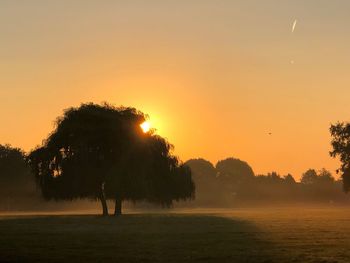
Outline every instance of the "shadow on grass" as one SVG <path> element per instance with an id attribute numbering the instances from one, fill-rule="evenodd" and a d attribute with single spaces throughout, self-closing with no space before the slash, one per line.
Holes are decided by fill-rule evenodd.
<path id="1" fill-rule="evenodd" d="M 152 214 L 126 215 L 119 218 L 103 218 L 95 216 L 49 216 L 4 218 L 0 219 L 0 262 L 6 262 L 112 262 L 275 262 L 268 253 L 272 245 L 262 239 L 261 231 L 249 222 L 208 215 Z"/>

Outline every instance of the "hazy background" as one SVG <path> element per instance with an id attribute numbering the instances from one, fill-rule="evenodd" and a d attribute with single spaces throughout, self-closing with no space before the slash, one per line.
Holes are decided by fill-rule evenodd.
<path id="1" fill-rule="evenodd" d="M 29 1 L 1 0 L 0 5 L 0 143 L 9 143 L 30 151 L 52 130 L 53 121 L 65 108 L 89 101 L 98 102 L 104 101 L 137 107 L 150 115 L 150 120 L 160 135 L 167 137 L 176 146 L 175 151 L 183 160 L 195 157 L 203 157 L 214 163 L 225 156 L 234 156 L 250 162 L 256 174 L 275 170 L 283 174 L 291 173 L 297 178 L 308 168 L 326 168 L 333 171 L 339 164 L 328 156 L 330 138 L 328 130 L 330 123 L 339 120 L 349 121 L 350 15 L 350 2 L 345 0 L 284 1 L 280 0 L 230 1 L 86 1 Z M 295 31 L 291 32 L 292 22 L 298 20 Z"/>

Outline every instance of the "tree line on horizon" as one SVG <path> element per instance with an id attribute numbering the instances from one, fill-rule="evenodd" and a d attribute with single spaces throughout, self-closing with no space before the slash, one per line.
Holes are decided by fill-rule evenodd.
<path id="1" fill-rule="evenodd" d="M 315 169 L 309 169 L 302 174 L 300 182 L 297 182 L 291 174 L 281 175 L 276 172 L 272 172 L 265 174 L 255 174 L 248 163 L 239 159 L 233 158 L 229 158 L 218 161 L 216 165 L 202 158 L 188 160 L 186 164 L 191 168 L 193 179 L 196 185 L 196 205 L 215 206 L 233 206 L 267 204 L 274 205 L 278 204 L 309 203 L 343 203 L 350 202 L 349 198 L 342 190 L 342 179 L 336 180 L 330 171 L 323 168 L 317 172 Z"/>
<path id="2" fill-rule="evenodd" d="M 330 172 L 324 168 L 318 171 L 314 169 L 309 169 L 302 174 L 300 182 L 297 182 L 291 174 L 281 175 L 275 172 L 265 174 L 255 174 L 249 163 L 233 158 L 228 158 L 218 161 L 216 165 L 202 158 L 188 160 L 184 164 L 191 169 L 193 181 L 196 187 L 196 199 L 189 203 L 180 202 L 177 206 L 184 207 L 234 207 L 248 205 L 259 205 L 298 204 L 317 203 L 321 204 L 338 203 L 346 203 L 350 201 L 348 196 L 342 190 L 342 179 L 336 180 Z M 14 210 L 26 207 L 40 210 L 41 206 L 45 209 L 49 206 L 40 195 L 38 187 L 36 187 L 35 178 L 27 163 L 27 156 L 21 149 L 12 147 L 8 145 L 0 145 L 0 175 L 6 174 L 8 176 L 0 176 L 2 188 L 0 195 L 0 210 Z M 90 204 L 79 201 L 87 209 Z M 56 204 L 57 208 L 63 205 Z M 143 203 L 137 207 L 143 207 Z M 51 209 L 55 208 L 51 204 Z"/>
<path id="3" fill-rule="evenodd" d="M 140 126 L 145 121 L 147 116 L 134 108 L 126 107 L 117 107 L 107 104 L 102 105 L 87 103 L 75 108 L 68 108 L 56 121 L 54 129 L 39 147 L 28 153 L 8 145 L 0 145 L 0 210 L 18 209 L 25 200 L 38 200 L 38 189 L 44 199 L 51 200 L 74 200 L 83 199 L 100 201 L 104 215 L 108 215 L 107 200 L 113 200 L 115 204 L 115 215 L 121 215 L 122 201 L 149 202 L 170 208 L 174 202 L 193 200 L 192 204 L 182 202 L 180 206 L 223 207 L 250 204 L 270 204 L 300 202 L 340 203 L 350 201 L 341 189 L 348 193 L 350 187 L 350 123 L 338 123 L 330 127 L 333 150 L 329 153 L 333 157 L 340 157 L 341 165 L 339 170 L 342 179 L 336 181 L 332 174 L 324 168 L 319 171 L 310 169 L 303 173 L 300 182 L 296 182 L 291 174 L 281 175 L 276 172 L 272 172 L 265 175 L 255 174 L 248 163 L 234 158 L 228 158 L 220 161 L 215 165 L 204 159 L 192 159 L 183 163 L 172 153 L 173 145 L 153 131 L 143 132 Z"/>

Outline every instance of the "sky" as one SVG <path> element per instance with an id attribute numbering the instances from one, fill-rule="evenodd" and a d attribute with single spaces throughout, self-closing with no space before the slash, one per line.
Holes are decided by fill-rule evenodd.
<path id="1" fill-rule="evenodd" d="M 329 126 L 336 121 L 349 121 L 350 70 L 350 1 L 344 0 L 226 0 L 202 0 L 172 1 L 164 0 L 132 1 L 81 0 L 39 1 L 0 0 L 0 11 L 0 144 L 8 143 L 28 151 L 39 145 L 52 129 L 56 118 L 67 108 L 85 102 L 108 102 L 116 105 L 133 106 L 148 114 L 152 125 L 158 133 L 175 145 L 175 153 L 184 161 L 190 158 L 204 158 L 214 162 L 230 156 L 247 161 L 257 174 L 276 171 L 282 174 L 291 173 L 297 178 L 308 168 L 320 169 L 324 167 L 334 172 L 340 162 L 329 157 L 330 145 Z M 291 28 L 296 19 L 297 23 L 293 33 Z"/>

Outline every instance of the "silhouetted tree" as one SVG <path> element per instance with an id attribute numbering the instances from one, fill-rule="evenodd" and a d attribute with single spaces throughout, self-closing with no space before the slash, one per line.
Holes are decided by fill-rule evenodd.
<path id="1" fill-rule="evenodd" d="M 11 208 L 10 207 L 10 202 L 20 198 L 24 199 L 32 196 L 35 192 L 35 187 L 33 178 L 31 176 L 30 169 L 26 162 L 26 157 L 24 153 L 21 149 L 12 147 L 9 145 L 0 145 L 0 194 L 1 198 L 7 205 L 7 209 Z"/>
<path id="2" fill-rule="evenodd" d="M 278 202 L 284 202 L 288 197 L 294 189 L 295 183 L 294 179 L 291 175 L 287 175 L 283 177 L 278 173 L 273 171 L 268 173 L 267 175 L 257 175 L 252 183 L 256 197 L 254 201 L 259 202 L 268 201 L 270 204 Z"/>
<path id="3" fill-rule="evenodd" d="M 196 159 L 191 159 L 187 161 L 186 162 L 185 164 L 189 166 L 191 169 L 193 173 L 193 177 L 200 177 L 200 179 L 204 179 L 211 180 L 216 177 L 216 170 L 212 163 L 204 159 L 200 158 Z"/>
<path id="4" fill-rule="evenodd" d="M 221 179 L 227 179 L 233 182 L 239 182 L 243 180 L 250 179 L 254 177 L 254 173 L 252 169 L 248 164 L 247 162 L 239 160 L 240 159 L 231 158 L 227 158 L 227 159 L 219 161 L 216 165 L 216 169 L 218 174 L 218 178 Z"/>
<path id="5" fill-rule="evenodd" d="M 232 158 L 228 158 L 220 161 L 216 164 L 217 176 L 218 181 L 226 195 L 226 200 L 230 200 L 239 198 L 243 198 L 248 195 L 249 195 L 249 191 L 244 191 L 251 183 L 254 178 L 254 173 L 251 167 L 244 161 L 238 159 Z"/>
<path id="6" fill-rule="evenodd" d="M 169 204 L 173 199 L 193 197 L 194 188 L 190 173 L 186 168 L 179 164 L 178 160 L 169 153 L 170 147 L 165 140 L 151 132 L 147 133 L 142 132 L 140 125 L 145 119 L 144 114 L 133 108 L 115 107 L 105 104 L 103 106 L 90 103 L 66 110 L 63 116 L 57 120 L 55 129 L 41 147 L 31 152 L 29 156 L 29 161 L 35 174 L 42 191 L 43 196 L 48 199 L 63 199 L 70 200 L 78 198 L 85 198 L 100 199 L 104 215 L 108 215 L 107 199 L 116 199 L 115 215 L 121 214 L 121 202 L 126 199 L 135 201 L 143 199 L 162 202 Z M 154 170 L 150 169 L 150 157 L 158 154 L 157 162 L 152 162 Z"/>
<path id="7" fill-rule="evenodd" d="M 150 134 L 132 145 L 129 150 L 129 154 L 123 155 L 116 169 L 119 176 L 110 176 L 106 182 L 106 192 L 108 197 L 115 198 L 116 202 L 115 211 L 115 215 L 121 215 L 121 204 L 123 200 L 129 200 L 134 201 L 139 200 L 143 200 L 169 207 L 175 199 L 176 201 L 189 199 L 194 197 L 194 185 L 189 167 L 180 163 L 179 159 L 170 153 L 173 146 L 160 136 Z"/>
<path id="8" fill-rule="evenodd" d="M 212 163 L 202 158 L 194 159 L 187 160 L 185 164 L 189 166 L 192 172 L 192 177 L 196 187 L 196 203 L 209 206 L 212 205 L 217 205 L 221 198 L 222 192 L 219 186 L 217 176 L 216 178 L 217 173 L 215 168 Z"/>
<path id="9" fill-rule="evenodd" d="M 284 180 L 283 179 L 280 174 L 279 174 L 276 172 L 272 172 L 267 174 L 267 178 L 270 182 L 275 183 L 280 183 Z"/>
<path id="10" fill-rule="evenodd" d="M 296 182 L 291 174 L 282 176 L 276 172 L 252 176 L 252 170 L 249 169 L 249 165 L 241 164 L 246 167 L 247 176 L 242 176 L 242 171 L 238 176 L 232 175 L 239 169 L 233 169 L 234 165 L 226 165 L 233 161 L 229 157 L 227 163 L 218 165 L 218 169 L 213 167 L 211 163 L 203 159 L 191 159 L 185 163 L 190 166 L 193 173 L 193 178 L 196 184 L 196 200 L 195 205 L 206 206 L 222 206 L 267 204 L 282 204 L 298 202 L 306 203 L 307 202 L 318 203 L 349 202 L 344 193 L 339 191 L 342 181 L 338 180 L 336 181 L 330 172 L 324 168 L 318 171 L 310 169 L 305 172 L 302 177 L 302 182 Z"/>
<path id="11" fill-rule="evenodd" d="M 323 168 L 319 171 L 318 178 L 318 182 L 321 184 L 331 184 L 335 182 L 335 178 L 332 176 L 331 172 L 327 170 L 324 168 Z"/>
<path id="12" fill-rule="evenodd" d="M 308 170 L 304 173 L 302 174 L 301 181 L 302 184 L 309 185 L 315 184 L 317 182 L 318 178 L 317 172 L 314 169 L 310 169 Z"/>
<path id="13" fill-rule="evenodd" d="M 295 184 L 296 182 L 294 178 L 291 174 L 288 174 L 283 177 L 283 178 L 285 182 L 285 183 L 290 184 Z"/>
<path id="14" fill-rule="evenodd" d="M 349 192 L 350 188 L 350 123 L 339 122 L 330 126 L 330 131 L 332 138 L 331 144 L 334 150 L 329 153 L 334 158 L 338 156 L 340 157 L 341 165 L 340 169 L 343 183 L 343 187 L 345 192 Z"/>

